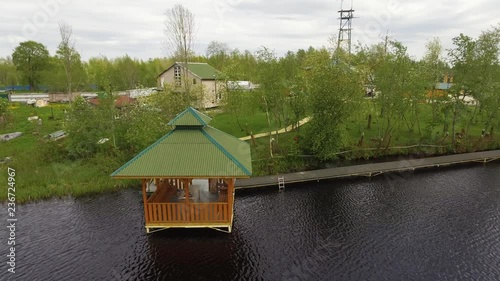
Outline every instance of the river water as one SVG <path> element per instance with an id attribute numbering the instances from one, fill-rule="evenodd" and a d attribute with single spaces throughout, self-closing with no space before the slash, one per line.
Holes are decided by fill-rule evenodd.
<path id="1" fill-rule="evenodd" d="M 16 237 L 16 274 L 7 273 L 7 232 L 5 226 L 0 229 L 2 262 L 0 280 L 500 280 L 500 163 L 489 163 L 429 171 L 388 174 L 369 179 L 327 181 L 287 186 L 285 192 L 279 193 L 277 188 L 248 191 L 236 191 L 234 233 L 227 234 L 211 230 L 168 230 L 146 235 L 143 225 L 142 201 L 138 189 L 78 199 L 70 198 L 46 201 L 18 206 Z"/>

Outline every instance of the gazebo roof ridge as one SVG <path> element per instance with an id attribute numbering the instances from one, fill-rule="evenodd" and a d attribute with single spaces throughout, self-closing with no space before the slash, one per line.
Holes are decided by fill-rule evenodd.
<path id="1" fill-rule="evenodd" d="M 202 130 L 203 135 L 219 149 L 225 155 L 239 167 L 246 175 L 251 176 L 252 173 L 242 162 L 235 157 L 223 146 L 212 136 L 206 131 Z M 216 129 L 210 126 L 206 126 L 209 128 L 222 132 L 222 131 Z M 227 135 L 233 137 L 233 136 L 226 134 Z"/>
<path id="2" fill-rule="evenodd" d="M 174 127 L 179 126 L 207 126 L 212 119 L 212 118 L 200 112 L 192 107 L 188 107 L 187 109 L 180 113 L 169 122 L 166 124 Z"/>

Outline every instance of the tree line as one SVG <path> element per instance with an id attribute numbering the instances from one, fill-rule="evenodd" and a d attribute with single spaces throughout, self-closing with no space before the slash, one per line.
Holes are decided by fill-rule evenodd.
<path id="1" fill-rule="evenodd" d="M 45 90 L 57 92 L 86 91 L 107 91 L 110 87 L 114 90 L 124 90 L 142 87 L 156 87 L 158 75 L 176 61 L 180 61 L 178 56 L 173 56 L 158 58 L 152 58 L 145 60 L 134 58 L 127 55 L 115 58 L 109 58 L 105 56 L 93 57 L 86 61 L 82 60 L 74 48 L 70 48 L 65 45 L 59 47 L 55 55 L 51 56 L 45 45 L 39 42 L 31 41 L 21 42 L 16 48 L 11 56 L 0 58 L 0 87 L 20 85 L 28 85 L 35 91 Z M 255 72 L 256 58 L 254 54 L 247 50 L 229 49 L 227 44 L 215 41 L 210 43 L 206 55 L 195 55 L 190 58 L 190 62 L 206 62 L 223 72 L 227 72 L 227 78 L 241 80 L 250 80 Z"/>
<path id="2" fill-rule="evenodd" d="M 92 91 L 123 90 L 145 87 L 156 87 L 156 76 L 172 61 L 164 58 L 144 60 L 135 59 L 127 55 L 116 58 L 108 58 L 104 56 L 90 58 L 88 61 L 82 61 L 77 52 L 68 48 L 60 49 L 54 56 L 50 56 L 45 46 L 39 42 L 31 41 L 21 42 L 10 57 L 0 58 L 0 86 L 29 85 L 32 91 L 39 91 L 62 92 L 67 93 L 83 91 Z"/>

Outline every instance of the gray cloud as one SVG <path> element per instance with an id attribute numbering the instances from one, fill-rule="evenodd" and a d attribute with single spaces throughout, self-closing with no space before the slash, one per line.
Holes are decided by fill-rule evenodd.
<path id="1" fill-rule="evenodd" d="M 111 0 L 107 1 L 89 0 L 84 1 L 70 0 L 18 0 L 2 6 L 0 36 L 3 42 L 0 46 L 0 56 L 8 56 L 21 40 L 34 40 L 45 44 L 53 55 L 59 42 L 58 21 L 65 20 L 72 26 L 77 48 L 85 59 L 100 55 L 115 57 L 125 55 L 143 59 L 168 55 L 164 45 L 163 23 L 165 10 L 174 5 L 175 1 L 154 0 L 145 2 L 126 0 Z M 207 44 L 213 40 L 226 42 L 233 48 L 255 51 L 262 45 L 275 50 L 279 55 L 302 48 L 327 46 L 329 37 L 338 35 L 338 12 L 341 1 L 315 0 L 308 1 L 290 0 L 216 0 L 210 1 L 195 0 L 183 3 L 195 15 L 197 24 L 196 51 L 204 55 Z M 438 36 L 446 48 L 451 48 L 451 38 L 463 33 L 473 37 L 479 36 L 480 32 L 498 24 L 499 5 L 492 0 L 446 0 L 438 1 L 424 0 L 417 2 L 406 0 L 353 0 L 356 17 L 353 21 L 353 41 L 368 44 L 378 43 L 387 31 L 390 36 L 408 46 L 409 53 L 419 58 L 423 53 L 426 41 Z"/>
<path id="2" fill-rule="evenodd" d="M 263 15 L 308 15 L 308 16 L 321 14 L 325 15 L 335 11 L 338 7 L 333 1 L 311 0 L 307 1 L 293 0 L 278 0 L 272 1 L 261 0 L 257 1 L 243 1 L 239 4 L 234 6 L 236 9 Z"/>

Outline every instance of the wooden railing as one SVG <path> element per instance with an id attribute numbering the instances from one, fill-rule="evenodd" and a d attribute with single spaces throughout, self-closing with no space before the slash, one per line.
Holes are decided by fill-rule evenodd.
<path id="1" fill-rule="evenodd" d="M 189 204 L 183 203 L 146 203 L 146 210 L 145 214 L 147 223 L 211 223 L 230 222 L 229 203 L 193 203 Z"/>

